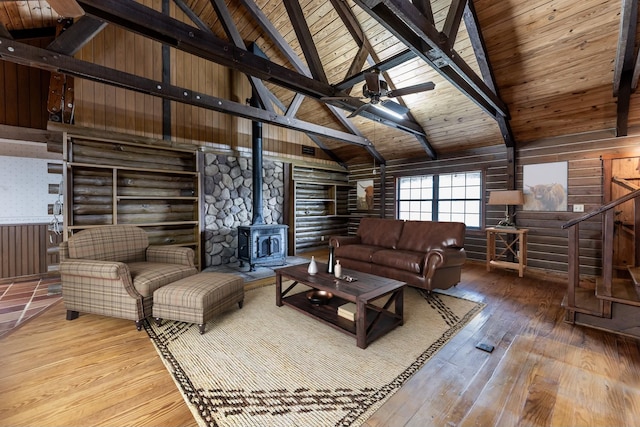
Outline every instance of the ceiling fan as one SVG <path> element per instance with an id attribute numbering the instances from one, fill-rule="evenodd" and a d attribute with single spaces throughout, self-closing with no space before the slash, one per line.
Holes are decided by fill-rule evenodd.
<path id="1" fill-rule="evenodd" d="M 393 98 L 410 94 L 431 90 L 435 88 L 434 82 L 428 82 L 415 85 L 404 88 L 389 90 L 387 82 L 380 78 L 380 73 L 378 69 L 373 71 L 364 73 L 366 83 L 364 84 L 362 89 L 363 97 L 354 97 L 350 96 L 336 97 L 323 97 L 322 100 L 334 100 L 359 99 L 357 100 L 369 99 L 370 101 L 360 106 L 347 117 L 350 118 L 354 117 L 364 110 L 368 109 L 377 104 L 381 105 L 393 112 L 400 115 L 406 114 L 410 109 L 388 98 Z"/>

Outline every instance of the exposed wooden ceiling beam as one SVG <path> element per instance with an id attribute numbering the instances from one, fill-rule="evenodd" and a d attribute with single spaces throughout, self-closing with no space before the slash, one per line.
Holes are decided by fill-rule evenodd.
<path id="1" fill-rule="evenodd" d="M 352 10 L 344 2 L 337 0 L 331 0 L 332 4 L 337 11 L 344 24 L 360 48 L 349 71 L 348 77 L 342 82 L 336 85 L 337 88 L 350 91 L 354 84 L 365 80 L 365 74 L 374 70 L 382 73 L 391 90 L 397 89 L 387 73 L 388 70 L 409 60 L 415 58 L 415 54 L 410 50 L 405 51 L 391 57 L 384 61 L 380 61 L 354 14 Z M 426 137 L 426 133 L 424 130 L 421 134 L 415 134 L 416 139 L 423 147 L 427 155 L 432 159 L 437 159 L 437 154 Z M 358 70 L 361 70 L 364 62 L 368 57 L 378 63 L 369 69 L 356 74 L 355 70 L 355 66 L 359 64 Z M 410 111 L 406 115 L 409 120 L 413 122 L 422 129 Z M 408 108 L 400 96 L 395 99 L 400 104 Z M 365 50 L 369 55 L 365 57 Z"/>
<path id="2" fill-rule="evenodd" d="M 273 25 L 259 7 L 251 0 L 240 0 L 244 7 L 252 16 L 275 44 L 281 52 L 298 72 L 308 77 L 312 76 L 310 70 L 298 56 L 284 38 Z"/>
<path id="3" fill-rule="evenodd" d="M 312 74 L 315 79 L 325 83 L 328 82 L 321 60 L 305 18 L 302 9 L 298 0 L 282 0 L 286 9 L 291 23 L 308 65 Z"/>
<path id="4" fill-rule="evenodd" d="M 412 59 L 416 57 L 416 54 L 410 50 L 405 50 L 382 61 L 367 69 L 350 76 L 341 82 L 334 85 L 338 90 L 344 90 L 353 86 L 358 83 L 366 81 L 364 75 L 375 70 L 382 72 L 387 71 Z"/>
<path id="5" fill-rule="evenodd" d="M 633 69 L 634 65 L 634 46 L 637 23 L 638 18 L 637 14 L 638 6 L 638 0 L 622 0 L 619 30 L 619 36 L 615 62 L 614 67 L 614 71 L 613 92 L 614 96 L 618 96 L 618 91 L 624 69 L 625 70 Z"/>
<path id="6" fill-rule="evenodd" d="M 198 28 L 204 31 L 212 31 L 208 26 L 190 7 L 185 4 L 183 0 L 173 0 L 176 5 L 181 9 Z"/>
<path id="7" fill-rule="evenodd" d="M 405 0 L 353 0 L 364 10 L 431 66 L 484 110 L 494 118 L 498 115 L 509 116 L 506 104 L 493 93 L 471 67 L 462 60 L 459 54 L 452 49 L 447 47 L 448 43 L 444 34 L 438 31 L 434 25 L 410 2 Z"/>
<path id="8" fill-rule="evenodd" d="M 227 36 L 232 42 L 237 47 L 244 50 L 248 50 L 231 16 L 224 0 L 210 0 L 211 3 Z M 247 75 L 254 92 L 258 97 L 260 103 L 265 110 L 270 111 L 275 111 L 270 101 L 269 91 L 261 80 L 250 75 Z"/>
<path id="9" fill-rule="evenodd" d="M 201 93 L 135 75 L 84 61 L 68 56 L 5 38 L 0 38 L 0 58 L 8 61 L 77 77 L 143 93 L 174 101 L 204 108 L 279 126 L 321 136 L 351 144 L 367 147 L 372 143 L 365 138 L 310 123 Z"/>
<path id="10" fill-rule="evenodd" d="M 488 59 L 486 45 L 480 29 L 480 27 L 472 0 L 469 0 L 464 10 L 463 17 L 465 24 L 483 80 L 488 85 L 489 89 L 499 96 L 494 74 Z M 508 118 L 498 114 L 495 118 L 500 129 L 504 142 L 507 147 L 515 147 L 515 141 L 511 127 Z"/>
<path id="11" fill-rule="evenodd" d="M 264 80 L 316 99 L 340 95 L 333 86 L 306 76 L 263 58 L 238 48 L 223 40 L 131 0 L 80 0 L 80 3 L 87 13 L 181 50 Z M 380 121 L 384 124 L 412 134 L 424 135 L 424 131 L 415 123 L 405 119 L 397 119 L 391 115 L 380 111 L 360 114 L 370 119 Z M 357 100 L 347 100 L 333 104 L 345 110 L 354 111 L 364 103 Z"/>
<path id="12" fill-rule="evenodd" d="M 80 0 L 81 5 L 88 13 L 115 24 L 181 50 L 228 67 L 235 70 L 241 71 L 286 88 L 316 98 L 325 96 L 329 93 L 335 94 L 335 90 L 329 85 L 310 78 L 239 48 L 209 33 L 198 29 L 131 0 Z"/>
<path id="13" fill-rule="evenodd" d="M 435 22 L 433 14 L 430 0 L 413 0 L 414 5 L 427 20 L 430 24 L 435 25 Z"/>
<path id="14" fill-rule="evenodd" d="M 617 97 L 617 111 L 616 136 L 626 136 L 628 133 L 628 121 L 631 93 L 634 88 L 633 86 L 636 62 L 635 53 L 635 43 L 638 14 L 638 0 L 623 0 L 621 14 L 619 38 L 614 71 L 613 92 L 614 96 Z"/>
<path id="15" fill-rule="evenodd" d="M 277 30 L 258 6 L 251 0 L 240 0 L 244 7 L 248 11 L 269 37 L 280 51 L 289 61 L 298 72 L 308 77 L 312 77 L 311 72 L 289 45 L 284 38 Z M 363 136 L 353 124 L 351 121 L 347 120 L 339 109 L 333 105 L 325 104 L 336 118 L 352 133 L 358 136 Z M 366 148 L 376 160 L 380 163 L 386 163 L 385 159 L 379 154 L 372 145 Z M 297 95 L 293 100 L 300 99 Z"/>
<path id="16" fill-rule="evenodd" d="M 443 28 L 443 32 L 446 36 L 447 40 L 449 44 L 449 48 L 452 49 L 455 42 L 461 21 L 463 13 L 466 7 L 467 0 L 452 0 L 448 12 L 447 17 L 444 24 Z"/>

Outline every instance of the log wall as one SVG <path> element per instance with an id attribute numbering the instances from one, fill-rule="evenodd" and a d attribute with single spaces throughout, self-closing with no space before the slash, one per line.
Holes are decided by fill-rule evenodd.
<path id="1" fill-rule="evenodd" d="M 516 208 L 516 222 L 519 227 L 528 228 L 528 268 L 564 274 L 568 271 L 567 257 L 568 249 L 567 231 L 561 228 L 564 223 L 583 214 L 573 212 L 573 204 L 583 204 L 585 213 L 594 210 L 604 202 L 603 184 L 604 180 L 601 157 L 640 155 L 640 135 L 616 138 L 609 131 L 591 134 L 554 138 L 522 144 L 516 151 L 516 188 L 523 189 L 523 165 L 566 161 L 568 166 L 568 206 L 566 212 L 523 211 L 521 207 Z M 362 216 L 382 216 L 394 219 L 396 215 L 395 192 L 397 176 L 445 173 L 480 170 L 484 173 L 485 197 L 488 202 L 489 191 L 506 189 L 507 155 L 505 146 L 497 146 L 447 156 L 435 161 L 394 161 L 387 164 L 384 196 L 385 202 L 382 206 L 381 180 L 380 167 L 377 174 L 372 174 L 372 164 L 362 164 L 351 168 L 350 182 L 362 179 L 373 179 L 375 190 L 374 212 L 361 213 L 355 210 L 355 193 L 350 194 L 349 203 L 351 214 L 349 232 L 354 234 Z M 581 253 L 580 266 L 581 274 L 599 276 L 601 272 L 602 229 L 599 216 L 581 225 L 580 237 Z M 486 236 L 484 230 L 467 230 L 465 246 L 469 259 L 486 262 Z M 494 226 L 504 215 L 504 207 L 484 205 L 484 226 Z"/>

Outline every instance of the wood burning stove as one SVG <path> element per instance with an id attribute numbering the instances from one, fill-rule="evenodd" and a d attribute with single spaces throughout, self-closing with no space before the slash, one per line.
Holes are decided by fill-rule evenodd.
<path id="1" fill-rule="evenodd" d="M 256 265 L 285 265 L 288 248 L 287 238 L 288 226 L 280 224 L 265 224 L 262 215 L 263 206 L 262 191 L 263 184 L 262 175 L 263 164 L 262 155 L 262 122 L 252 121 L 252 136 L 253 186 L 252 197 L 253 209 L 252 226 L 238 226 L 238 258 L 240 262 L 240 267 L 244 266 L 244 260 L 250 264 L 250 271 L 254 270 Z M 252 106 L 259 107 L 256 93 L 250 100 Z"/>
<path id="2" fill-rule="evenodd" d="M 238 258 L 240 261 L 240 267 L 244 266 L 243 260 L 250 264 L 250 272 L 254 270 L 256 265 L 284 265 L 286 262 L 288 225 L 273 224 L 263 225 L 238 226 Z"/>

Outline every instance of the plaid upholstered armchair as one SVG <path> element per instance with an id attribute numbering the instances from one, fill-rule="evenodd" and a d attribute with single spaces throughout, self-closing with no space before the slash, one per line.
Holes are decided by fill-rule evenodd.
<path id="1" fill-rule="evenodd" d="M 77 319 L 80 312 L 134 320 L 139 331 L 142 326 L 142 320 L 152 315 L 152 304 L 153 292 L 160 287 L 199 272 L 194 263 L 194 252 L 191 248 L 167 246 L 150 246 L 146 232 L 138 227 L 126 225 L 114 225 L 87 229 L 79 232 L 60 245 L 60 269 L 63 298 L 67 312 L 67 320 Z"/>

